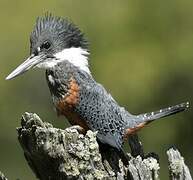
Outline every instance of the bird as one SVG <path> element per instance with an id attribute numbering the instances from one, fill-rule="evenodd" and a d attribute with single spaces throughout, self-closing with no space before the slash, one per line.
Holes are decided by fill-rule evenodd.
<path id="1" fill-rule="evenodd" d="M 180 104 L 159 110 L 154 112 L 144 113 L 136 115 L 129 113 L 124 107 L 120 106 L 112 96 L 100 83 L 96 82 L 89 68 L 90 53 L 88 45 L 88 41 L 81 29 L 67 18 L 55 16 L 51 14 L 45 14 L 45 15 L 38 17 L 30 36 L 30 56 L 12 72 L 6 77 L 6 81 L 18 76 L 29 70 L 37 67 L 45 70 L 47 82 L 55 109 L 58 115 L 63 115 L 68 119 L 71 125 L 79 127 L 79 130 L 86 131 L 90 130 L 97 131 L 97 138 L 100 142 L 108 145 L 118 150 L 122 151 L 124 142 L 128 140 L 130 136 L 137 133 L 141 129 L 151 122 L 158 119 L 186 110 L 189 106 L 189 102 L 180 103 Z"/>

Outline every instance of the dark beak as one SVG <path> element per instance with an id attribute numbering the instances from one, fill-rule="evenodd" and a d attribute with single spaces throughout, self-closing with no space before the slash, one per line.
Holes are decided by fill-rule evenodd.
<path id="1" fill-rule="evenodd" d="M 32 55 L 20 65 L 12 72 L 6 77 L 6 80 L 9 80 L 15 78 L 15 77 L 20 75 L 27 71 L 35 66 L 39 63 L 41 62 L 42 57 L 40 56 L 35 56 L 33 53 Z"/>

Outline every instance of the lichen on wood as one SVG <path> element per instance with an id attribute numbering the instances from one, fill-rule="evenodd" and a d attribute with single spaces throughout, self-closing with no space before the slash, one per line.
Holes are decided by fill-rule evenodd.
<path id="1" fill-rule="evenodd" d="M 169 163 L 169 169 L 170 179 L 173 180 L 192 180 L 192 179 L 189 169 L 186 164 L 185 165 L 184 159 L 181 155 L 179 151 L 175 148 L 170 148 L 167 152 L 168 159 Z"/>
<path id="2" fill-rule="evenodd" d="M 79 133 L 76 128 L 71 127 L 63 130 L 62 129 L 54 128 L 51 124 L 44 122 L 34 113 L 25 113 L 22 118 L 21 123 L 21 127 L 18 128 L 18 139 L 23 149 L 26 160 L 38 179 L 43 180 L 66 180 L 70 179 L 87 180 L 91 180 L 96 179 L 101 180 L 105 179 L 120 180 L 128 179 L 129 180 L 154 180 L 159 179 L 159 164 L 156 158 L 150 156 L 146 157 L 143 154 L 142 146 L 138 143 L 139 153 L 143 155 L 135 157 L 130 154 L 127 154 L 128 161 L 127 166 L 123 163 L 118 152 L 111 147 L 101 150 L 101 144 L 100 149 L 96 138 L 97 132 L 88 131 L 85 135 Z M 136 154 L 134 142 L 132 150 L 132 154 Z M 169 161 L 173 162 L 173 158 L 169 158 Z M 132 137 L 136 140 L 136 137 Z"/>
<path id="3" fill-rule="evenodd" d="M 0 170 L 0 180 L 8 180 L 2 172 Z"/>

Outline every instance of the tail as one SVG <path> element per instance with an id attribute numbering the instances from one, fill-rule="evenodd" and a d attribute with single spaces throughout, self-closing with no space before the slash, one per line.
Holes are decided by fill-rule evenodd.
<path id="1" fill-rule="evenodd" d="M 133 121 L 129 121 L 129 123 L 126 128 L 125 130 L 124 137 L 126 140 L 130 135 L 134 134 L 141 129 L 146 125 L 154 120 L 168 116 L 175 114 L 179 112 L 181 112 L 185 110 L 189 107 L 189 102 L 185 102 L 187 103 L 182 103 L 177 105 L 162 109 L 159 110 L 154 112 L 141 114 L 136 116 L 135 117 Z M 131 148 L 136 147 L 134 146 L 138 147 L 140 146 L 136 146 L 135 142 L 133 147 L 131 146 Z M 129 144 L 131 145 L 131 142 L 129 140 Z"/>
<path id="2" fill-rule="evenodd" d="M 177 105 L 162 109 L 159 110 L 154 112 L 141 114 L 137 116 L 140 122 L 138 123 L 143 122 L 148 122 L 161 118 L 175 114 L 186 110 L 189 106 L 189 102 L 184 102 L 186 103 L 182 103 Z"/>

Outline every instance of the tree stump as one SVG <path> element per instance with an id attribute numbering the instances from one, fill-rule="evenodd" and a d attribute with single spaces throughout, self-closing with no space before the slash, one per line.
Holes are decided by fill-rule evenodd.
<path id="1" fill-rule="evenodd" d="M 103 180 L 126 180 L 159 180 L 159 164 L 156 158 L 150 156 L 144 157 L 140 156 L 134 157 L 130 154 L 127 154 L 128 164 L 127 166 L 122 162 L 120 154 L 114 148 L 109 147 L 104 151 L 102 153 L 96 138 L 96 132 L 89 131 L 84 135 L 79 133 L 76 129 L 71 127 L 64 130 L 55 128 L 50 124 L 41 120 L 36 114 L 30 113 L 25 113 L 21 120 L 21 127 L 17 128 L 19 141 L 23 149 L 26 160 L 38 179 L 43 180 L 96 180 L 94 179 Z M 188 167 L 185 164 L 183 159 L 178 150 L 170 148 L 167 152 L 169 163 L 170 180 L 192 180 Z M 141 148 L 139 152 L 143 153 Z M 137 144 L 140 149 L 141 145 Z M 1 178 L 3 180 L 7 180 L 5 179 Z"/>

